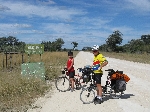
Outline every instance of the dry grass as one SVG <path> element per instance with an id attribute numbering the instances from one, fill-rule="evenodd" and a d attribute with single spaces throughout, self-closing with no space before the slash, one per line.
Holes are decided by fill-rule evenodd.
<path id="1" fill-rule="evenodd" d="M 47 85 L 46 83 L 47 82 L 37 78 L 31 78 L 25 77 L 21 75 L 21 64 L 22 62 L 21 57 L 21 53 L 20 55 L 18 54 L 15 55 L 14 54 L 10 65 L 10 58 L 8 61 L 8 67 L 7 69 L 3 69 L 3 65 L 5 66 L 6 68 L 5 59 L 5 54 L 4 56 L 1 52 L 0 57 L 0 102 L 0 111 L 3 112 L 7 112 L 26 111 L 35 99 L 43 95 L 49 90 L 51 89 L 51 85 Z M 42 54 L 42 62 L 44 62 L 45 68 L 45 73 L 49 80 L 53 81 L 52 80 L 57 77 L 61 74 L 61 68 L 63 68 L 66 64 L 67 58 L 68 60 L 67 52 L 44 52 L 46 53 Z M 30 59 L 31 62 L 40 62 L 40 55 L 32 55 Z M 24 57 L 24 62 L 28 62 L 28 55 L 25 54 Z M 79 52 L 74 52 L 74 56 L 75 55 Z M 4 61 L 4 65 L 3 63 L 3 59 Z"/>
<path id="2" fill-rule="evenodd" d="M 124 53 L 116 53 L 104 52 L 100 52 L 107 57 L 115 58 L 123 60 L 127 60 L 130 61 L 143 63 L 148 64 L 150 64 L 150 54 L 144 53 L 146 54 L 138 54 Z"/>

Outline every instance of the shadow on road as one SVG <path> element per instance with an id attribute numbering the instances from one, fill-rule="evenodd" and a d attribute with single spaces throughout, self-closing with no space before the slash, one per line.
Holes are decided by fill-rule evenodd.
<path id="1" fill-rule="evenodd" d="M 132 94 L 125 94 L 123 95 L 118 99 L 127 99 L 131 97 L 132 96 L 136 96 Z M 106 95 L 103 99 L 103 101 L 106 101 L 110 99 L 114 99 L 109 95 Z"/>
<path id="2" fill-rule="evenodd" d="M 120 99 L 127 99 L 131 97 L 132 96 L 136 96 L 132 94 L 124 94 L 123 97 L 122 95 Z"/>

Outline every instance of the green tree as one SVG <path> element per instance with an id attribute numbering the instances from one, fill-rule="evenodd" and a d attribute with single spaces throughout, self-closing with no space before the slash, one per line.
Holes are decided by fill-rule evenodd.
<path id="1" fill-rule="evenodd" d="M 90 47 L 84 47 L 83 46 L 82 51 L 91 51 L 93 49 Z"/>
<path id="2" fill-rule="evenodd" d="M 130 43 L 126 44 L 122 46 L 123 50 L 123 52 L 130 52 L 130 44 L 128 44 Z"/>
<path id="3" fill-rule="evenodd" d="M 8 37 L 1 37 L 0 40 L 0 50 L 3 51 L 19 51 L 20 48 L 21 50 L 21 46 L 20 45 L 24 42 L 19 42 L 19 39 L 15 38 L 17 37 L 10 36 Z"/>
<path id="4" fill-rule="evenodd" d="M 6 45 L 7 41 L 7 38 L 5 37 L 1 37 L 0 40 L 0 52 L 4 51 L 5 48 L 7 44 Z"/>
<path id="5" fill-rule="evenodd" d="M 56 50 L 60 51 L 61 50 L 64 43 L 65 43 L 62 38 L 58 38 L 57 40 L 56 38 L 55 45 Z"/>
<path id="6" fill-rule="evenodd" d="M 60 38 L 56 39 L 56 40 L 52 42 L 50 41 L 46 41 L 48 42 L 42 41 L 41 45 L 42 44 L 44 44 L 44 51 L 58 51 L 62 50 L 62 47 L 65 42 L 64 42 L 62 38 Z"/>
<path id="7" fill-rule="evenodd" d="M 123 39 L 122 36 L 123 34 L 118 30 L 116 31 L 114 31 L 113 34 L 112 34 L 106 39 L 106 43 L 110 50 L 111 49 L 113 51 L 115 51 L 117 47 L 117 43 L 119 46 L 121 44 Z"/>
<path id="8" fill-rule="evenodd" d="M 143 35 L 142 34 L 141 39 L 146 45 L 150 45 L 150 35 Z"/>
<path id="9" fill-rule="evenodd" d="M 9 45 L 13 45 L 18 44 L 16 43 L 20 40 L 15 37 L 11 36 L 10 35 L 7 39 L 8 46 Z"/>
<path id="10" fill-rule="evenodd" d="M 99 45 L 99 49 L 102 51 L 108 51 L 107 47 L 108 48 L 109 47 L 105 44 L 104 44 L 100 46 Z"/>
<path id="11" fill-rule="evenodd" d="M 141 41 L 141 39 L 133 39 L 127 43 L 129 43 L 129 48 L 130 52 L 134 53 L 138 51 L 138 52 L 141 51 L 142 53 L 143 49 L 144 43 L 145 42 Z"/>
<path id="12" fill-rule="evenodd" d="M 75 42 L 70 43 L 73 44 L 73 50 L 79 45 L 77 44 L 79 43 Z"/>
<path id="13" fill-rule="evenodd" d="M 43 40 L 41 44 L 44 44 L 44 51 L 51 51 L 52 49 L 51 50 L 52 46 L 52 43 L 49 41 L 46 42 L 44 41 Z"/>

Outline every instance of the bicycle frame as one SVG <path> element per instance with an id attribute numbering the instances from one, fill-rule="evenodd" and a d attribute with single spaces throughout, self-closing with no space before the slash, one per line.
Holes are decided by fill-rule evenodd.
<path id="1" fill-rule="evenodd" d="M 108 87 L 111 88 L 111 81 L 110 76 L 107 76 L 106 84 L 104 86 L 100 86 L 102 87 L 103 96 L 105 94 L 109 94 L 107 91 Z"/>
<path id="2" fill-rule="evenodd" d="M 82 82 L 80 81 L 84 78 L 78 74 L 80 73 L 76 74 L 75 73 L 74 79 L 75 85 L 77 90 L 83 87 L 82 84 L 84 84 L 82 80 Z M 65 73 L 63 74 L 66 74 L 65 78 L 66 76 L 69 80 L 69 76 L 67 74 L 68 70 L 67 72 L 67 68 L 64 68 Z M 79 70 L 81 68 L 76 69 Z M 71 87 L 71 82 L 70 85 Z"/>

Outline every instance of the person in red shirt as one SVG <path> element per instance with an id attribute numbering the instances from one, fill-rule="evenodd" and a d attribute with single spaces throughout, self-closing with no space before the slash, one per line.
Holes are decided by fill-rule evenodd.
<path id="1" fill-rule="evenodd" d="M 73 52 L 69 51 L 68 54 L 67 66 L 68 74 L 71 85 L 71 92 L 75 91 L 74 90 L 74 78 L 75 74 L 74 65 L 73 67 L 74 63 Z"/>

